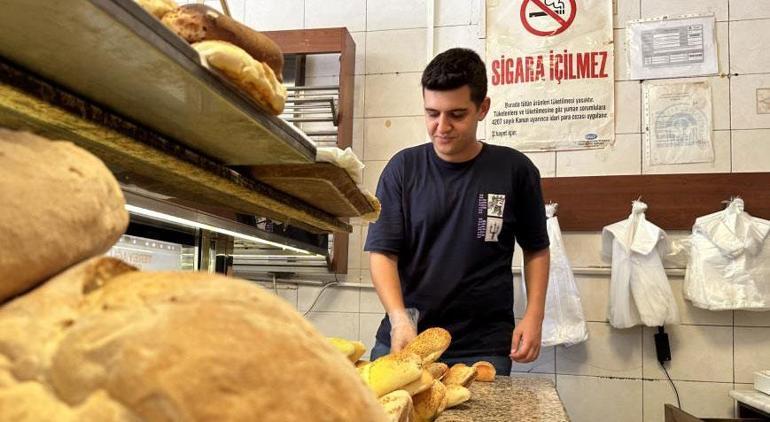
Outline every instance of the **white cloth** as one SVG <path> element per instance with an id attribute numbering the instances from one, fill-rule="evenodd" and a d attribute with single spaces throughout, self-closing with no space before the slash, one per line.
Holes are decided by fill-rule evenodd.
<path id="1" fill-rule="evenodd" d="M 684 296 L 693 302 L 693 306 L 714 310 L 770 310 L 770 246 L 766 245 L 770 228 L 770 221 L 754 217 L 745 212 L 743 200 L 737 198 L 724 210 L 698 218 L 693 226 L 689 259 L 684 284 Z"/>
<path id="2" fill-rule="evenodd" d="M 608 318 L 611 325 L 616 328 L 628 328 L 642 323 L 648 326 L 661 326 L 665 324 L 678 323 L 678 312 L 669 281 L 666 276 L 661 257 L 667 253 L 668 247 L 665 231 L 647 221 L 644 212 L 647 208 L 646 204 L 635 200 L 632 212 L 628 219 L 604 227 L 602 237 L 604 258 L 612 262 Z"/>
<path id="3" fill-rule="evenodd" d="M 328 162 L 344 169 L 356 184 L 362 183 L 363 179 L 363 173 L 364 165 L 355 154 L 350 147 L 346 148 L 345 150 L 335 147 L 318 147 L 316 150 L 316 162 Z"/>
<path id="4" fill-rule="evenodd" d="M 546 225 L 550 243 L 550 263 L 548 287 L 546 296 L 545 315 L 542 327 L 542 346 L 552 346 L 560 344 L 572 345 L 588 340 L 588 335 L 581 300 L 563 243 L 558 219 L 555 215 L 557 204 L 547 204 L 545 208 L 547 219 Z"/>

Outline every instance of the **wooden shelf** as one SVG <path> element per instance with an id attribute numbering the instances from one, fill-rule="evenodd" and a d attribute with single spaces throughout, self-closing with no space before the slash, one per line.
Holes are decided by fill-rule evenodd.
<path id="1" fill-rule="evenodd" d="M 241 175 L 235 171 L 209 158 L 158 135 L 154 132 L 124 119 L 59 88 L 0 61 L 0 126 L 18 130 L 28 130 L 53 139 L 68 140 L 90 151 L 104 161 L 123 185 L 134 185 L 144 190 L 168 197 L 170 202 L 177 202 L 203 210 L 214 208 L 272 218 L 316 233 L 342 231 L 351 231 L 351 226 L 332 215 L 289 195 Z"/>
<path id="2" fill-rule="evenodd" d="M 315 147 L 280 119 L 262 111 L 258 105 L 237 88 L 201 65 L 195 50 L 132 0 L 67 0 L 45 1 L 10 0 L 4 2 L 0 16 L 0 56 L 11 62 L 92 102 L 226 165 L 299 164 L 315 162 Z"/>

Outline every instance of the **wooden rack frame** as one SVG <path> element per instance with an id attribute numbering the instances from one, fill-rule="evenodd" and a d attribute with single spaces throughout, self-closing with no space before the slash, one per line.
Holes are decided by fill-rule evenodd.
<path id="1" fill-rule="evenodd" d="M 288 55 L 293 54 L 303 55 L 312 54 L 340 54 L 339 95 L 339 117 L 337 141 L 337 146 L 342 149 L 352 146 L 354 99 L 355 49 L 355 44 L 347 28 L 329 28 L 298 30 L 270 31 L 262 32 L 277 43 L 284 54 Z M 333 249 L 330 270 L 338 274 L 347 274 L 349 235 L 345 232 L 335 232 Z"/>

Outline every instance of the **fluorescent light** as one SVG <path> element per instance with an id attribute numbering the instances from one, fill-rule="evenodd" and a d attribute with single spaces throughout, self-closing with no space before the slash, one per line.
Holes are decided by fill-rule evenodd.
<path id="1" fill-rule="evenodd" d="M 184 226 L 206 230 L 222 234 L 245 240 L 272 246 L 285 250 L 289 250 L 294 252 L 322 257 L 322 255 L 315 254 L 305 250 L 262 239 L 258 237 L 249 235 L 210 225 L 151 210 L 127 204 L 126 209 L 129 213 L 143 216 Z"/>

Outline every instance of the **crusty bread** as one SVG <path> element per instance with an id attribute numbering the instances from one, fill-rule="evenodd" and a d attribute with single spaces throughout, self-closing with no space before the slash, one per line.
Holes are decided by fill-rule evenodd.
<path id="1" fill-rule="evenodd" d="M 366 350 L 365 346 L 362 342 L 358 341 L 353 341 L 341 338 L 333 337 L 326 338 L 332 345 L 346 356 L 352 363 L 356 363 Z"/>
<path id="2" fill-rule="evenodd" d="M 284 61 L 283 55 L 277 44 L 270 38 L 240 23 L 212 8 L 201 4 L 188 4 L 180 7 L 164 16 L 163 23 L 187 41 L 193 43 L 210 40 L 217 41 L 224 41 L 235 45 L 246 51 L 253 59 L 266 64 L 272 69 L 278 81 L 283 81 L 282 76 Z"/>
<path id="3" fill-rule="evenodd" d="M 354 363 L 358 361 L 366 352 L 366 347 L 362 342 L 358 341 L 353 341 L 354 350 L 353 354 L 349 356 L 349 359 Z"/>
<path id="4" fill-rule="evenodd" d="M 447 409 L 458 405 L 469 400 L 471 397 L 471 392 L 467 388 L 460 385 L 452 384 L 446 386 L 446 390 L 447 402 L 446 407 Z"/>
<path id="5" fill-rule="evenodd" d="M 441 380 L 445 375 L 448 370 L 448 364 L 441 362 L 433 362 L 427 366 L 427 370 L 430 372 L 434 379 Z"/>
<path id="6" fill-rule="evenodd" d="M 442 380 L 445 385 L 449 385 L 454 384 L 469 387 L 476 377 L 477 373 L 477 369 L 474 367 L 470 367 L 462 363 L 458 363 L 449 368 L 448 372 Z"/>
<path id="7" fill-rule="evenodd" d="M 490 362 L 484 361 L 479 361 L 471 365 L 477 370 L 477 374 L 475 380 L 483 382 L 493 382 L 495 378 L 496 374 L 496 370 L 494 366 Z"/>
<path id="8" fill-rule="evenodd" d="M 427 370 L 423 369 L 421 377 L 414 381 L 402 387 L 402 389 L 408 392 L 412 396 L 422 392 L 426 390 L 432 386 L 434 379 L 432 375 Z"/>
<path id="9" fill-rule="evenodd" d="M 176 9 L 178 5 L 172 0 L 135 0 L 138 4 L 151 14 L 157 18 L 161 19 L 168 13 Z"/>
<path id="10" fill-rule="evenodd" d="M 386 355 L 379 358 L 367 365 L 357 368 L 361 377 L 371 390 L 379 397 L 401 388 L 418 379 L 422 376 L 421 362 L 420 357 L 415 354 L 401 351 L 401 352 Z"/>
<path id="11" fill-rule="evenodd" d="M 412 422 L 414 418 L 414 409 L 411 396 L 407 391 L 401 390 L 397 390 L 379 398 L 379 402 L 383 407 L 389 419 L 389 422 Z"/>
<path id="12" fill-rule="evenodd" d="M 203 41 L 192 45 L 209 65 L 219 71 L 244 91 L 271 114 L 278 115 L 282 113 L 284 107 L 287 94 L 286 88 L 277 80 L 271 68 L 263 63 L 253 59 L 242 49 L 232 44 L 221 41 Z"/>
<path id="13" fill-rule="evenodd" d="M 423 392 L 413 396 L 413 403 L 415 408 L 416 420 L 419 422 L 427 422 L 432 421 L 445 409 L 447 404 L 446 387 L 441 382 L 436 380 L 431 387 Z"/>
<path id="14" fill-rule="evenodd" d="M 29 293 L 0 307 L 0 405 L 3 415 L 19 416 L 28 420 L 85 421 L 233 421 L 256 420 L 267 422 L 306 421 L 384 421 L 388 420 L 376 398 L 359 379 L 353 366 L 287 303 L 252 283 L 207 273 L 142 273 L 112 258 L 95 258 L 73 267 Z"/>
<path id="15" fill-rule="evenodd" d="M 449 346 L 451 339 L 450 333 L 445 329 L 437 327 L 433 327 L 426 330 L 421 333 L 405 346 L 404 350 L 419 355 L 422 359 L 423 365 L 427 365 L 436 361 Z"/>
<path id="16" fill-rule="evenodd" d="M 34 286 L 75 263 L 108 250 L 126 229 L 128 221 L 124 198 L 117 182 L 105 165 L 95 156 L 69 142 L 53 142 L 33 134 L 0 129 L 0 303 Z"/>

